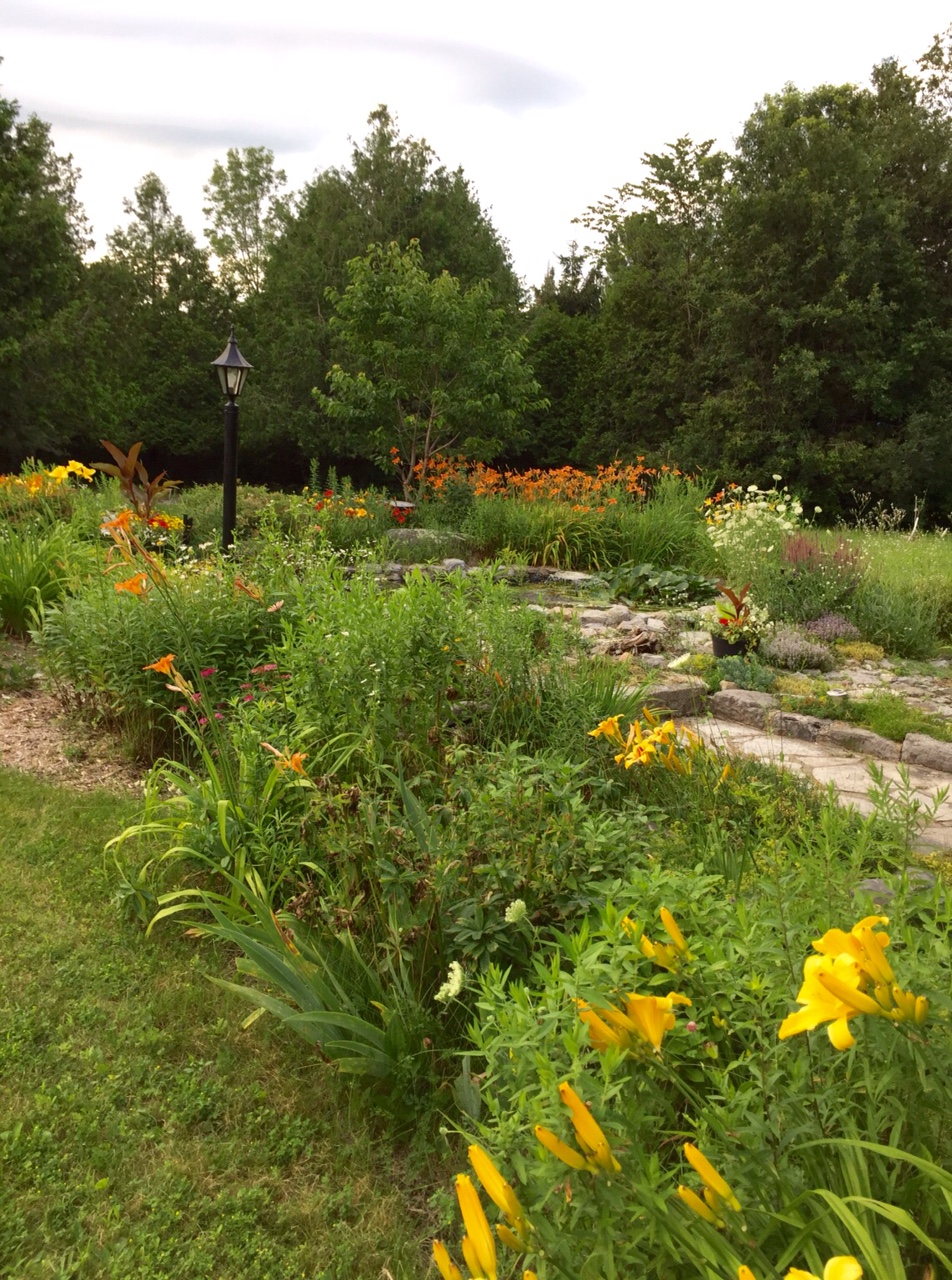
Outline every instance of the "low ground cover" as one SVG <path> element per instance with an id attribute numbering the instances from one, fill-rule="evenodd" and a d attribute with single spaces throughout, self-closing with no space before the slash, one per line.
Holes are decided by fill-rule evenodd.
<path id="1" fill-rule="evenodd" d="M 416 1276 L 430 1188 L 439 1178 L 440 1165 L 389 1141 L 372 1115 L 298 1043 L 260 1027 L 252 1034 L 241 1031 L 241 1010 L 204 976 L 224 975 L 230 967 L 225 955 L 172 935 L 151 941 L 115 912 L 115 884 L 103 873 L 102 838 L 134 817 L 135 801 L 104 792 L 82 795 L 0 769 L 0 804 L 6 836 L 0 854 L 5 895 L 0 913 L 0 1080 L 0 1275 L 26 1280 L 54 1275 L 119 1280 L 142 1274 L 178 1280 L 375 1275 Z"/>
<path id="2" fill-rule="evenodd" d="M 154 542 L 117 504 L 93 522 L 94 490 L 75 491 L 68 530 L 92 558 L 61 595 L 33 608 L 36 648 L 76 710 L 113 722 L 131 749 L 154 760 L 142 806 L 79 815 L 109 845 L 91 925 L 70 912 L 63 936 L 98 937 L 110 909 L 121 916 L 102 958 L 126 978 L 128 954 L 143 952 L 134 1010 L 120 992 L 118 1022 L 96 1005 L 62 1041 L 70 1065 L 145 1101 L 130 1112 L 168 1169 L 185 1159 L 162 1145 L 184 1129 L 225 1143 L 202 1158 L 221 1171 L 240 1131 L 252 1134 L 224 1209 L 218 1184 L 139 1191 L 167 1217 L 195 1197 L 201 1209 L 166 1274 L 301 1274 L 304 1266 L 363 1277 L 411 1274 L 432 1220 L 459 1257 L 453 1201 L 428 1187 L 433 1161 L 476 1140 L 519 1186 L 519 1206 L 478 1154 L 473 1172 L 503 1216 L 496 1238 L 543 1280 L 583 1276 L 766 1276 L 849 1253 L 881 1280 L 951 1264 L 948 1126 L 949 910 L 945 889 L 909 880 L 909 819 L 894 802 L 865 820 L 786 774 L 710 754 L 686 731 L 643 710 L 642 688 L 619 663 L 593 658 L 572 628 L 516 601 L 491 564 L 473 575 L 414 573 L 385 590 L 373 564 L 389 557 L 373 528 L 392 508 L 337 483 L 263 509 L 236 555 Z M 732 497 L 741 533 L 712 539 L 703 515 L 693 480 L 602 476 L 598 492 L 572 491 L 577 475 L 478 492 L 471 474 L 451 476 L 411 517 L 549 564 L 630 566 L 624 583 L 683 594 L 718 570 L 733 592 L 732 628 L 841 615 L 868 644 L 889 632 L 911 654 L 942 642 L 941 609 L 902 632 L 911 607 L 902 581 L 882 579 L 878 598 L 892 621 L 865 633 L 855 603 L 871 582 L 864 552 L 819 537 L 777 488 Z M 118 1275 L 147 1239 L 111 1226 L 139 1210 L 109 1199 L 110 1177 L 138 1187 L 139 1166 L 77 1170 L 83 1233 L 43 1217 L 31 1147 L 6 1210 L 15 1265 L 42 1268 L 55 1250 L 91 1275 Z M 279 1158 L 270 1144 L 346 1098 L 332 1069 L 355 1080 L 358 1143 L 369 1143 L 368 1106 L 387 1127 L 381 1162 L 411 1190 L 387 1193 L 346 1141 L 361 1189 L 321 1204 L 301 1160 L 328 1169 L 321 1147 Z M 100 1043 L 147 1006 L 142 978 L 202 1022 L 188 1033 L 148 1012 L 144 1027 L 199 1099 L 188 1111 L 175 1073 L 159 1102 L 142 1067 L 118 1068 Z M 70 1122 L 53 1144 L 73 1162 L 92 1149 L 104 1168 L 133 1121 L 99 1111 L 102 1092 L 85 1085 L 88 1106 L 63 1082 Z M 473 1184 L 458 1180 L 471 1276 L 506 1274 Z M 15 848 L 42 862 L 25 815 L 48 801 L 8 786 Z M 52 1071 L 50 1041 L 35 1033 L 24 1059 L 24 1099 Z M 270 1082 L 231 1095 L 242 1046 Z M 24 979 L 38 961 L 18 906 L 14 942 Z M 329 1229 L 331 1213 L 360 1217 L 380 1199 L 355 1240 Z M 24 1017 L 46 1027 L 53 1008 L 33 984 Z M 862 884 L 886 878 L 890 909 L 880 914 Z M 803 644 L 857 643 L 828 623 Z M 46 882 L 14 901 L 53 900 L 52 917 L 65 911 Z M 205 965 L 230 1004 L 206 1005 Z M 259 1218 L 267 1228 L 249 1253 L 249 1229 Z M 460 1274 L 437 1248 L 444 1278 Z M 3 1140 L 24 1141 L 14 1119 Z"/>

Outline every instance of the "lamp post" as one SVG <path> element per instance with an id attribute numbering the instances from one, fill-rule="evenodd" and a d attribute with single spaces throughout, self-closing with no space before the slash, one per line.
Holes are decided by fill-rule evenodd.
<path id="1" fill-rule="evenodd" d="M 236 519 L 237 481 L 238 399 L 251 366 L 241 354 L 236 343 L 234 325 L 232 325 L 229 341 L 221 356 L 211 363 L 217 368 L 222 389 L 226 399 L 224 414 L 224 448 L 222 546 L 225 550 L 233 545 Z"/>

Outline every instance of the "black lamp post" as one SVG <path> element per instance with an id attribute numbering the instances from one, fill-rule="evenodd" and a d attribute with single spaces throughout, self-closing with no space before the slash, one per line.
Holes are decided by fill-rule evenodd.
<path id="1" fill-rule="evenodd" d="M 236 519 L 237 481 L 238 399 L 249 371 L 253 366 L 244 359 L 237 346 L 233 324 L 229 341 L 221 356 L 211 363 L 217 368 L 223 392 L 227 399 L 224 412 L 223 526 L 222 545 L 225 550 L 233 545 Z"/>

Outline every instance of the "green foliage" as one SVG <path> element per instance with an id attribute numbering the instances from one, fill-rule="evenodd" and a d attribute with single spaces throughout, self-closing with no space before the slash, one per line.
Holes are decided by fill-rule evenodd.
<path id="1" fill-rule="evenodd" d="M 716 585 L 711 577 L 674 566 L 663 571 L 650 564 L 621 564 L 615 568 L 608 581 L 608 589 L 612 599 L 619 599 L 626 603 L 648 602 L 669 605 L 683 605 L 691 603 L 708 603 L 712 601 L 716 592 Z"/>
<path id="2" fill-rule="evenodd" d="M 595 506 L 543 499 L 521 502 L 499 494 L 478 497 L 463 528 L 483 556 L 511 556 L 561 568 L 606 571 L 625 564 L 651 564 L 662 570 L 686 565 L 684 572 L 703 573 L 713 568 L 714 554 L 697 511 L 700 495 L 699 484 L 687 477 L 663 475 L 645 500 L 634 501 L 627 495 L 611 503 L 606 493 L 604 503 Z"/>
<path id="3" fill-rule="evenodd" d="M 776 677 L 773 671 L 753 656 L 719 658 L 716 663 L 716 673 L 721 680 L 729 680 L 740 688 L 765 692 L 770 690 Z"/>
<path id="4" fill-rule="evenodd" d="M 64 528 L 55 526 L 41 531 L 12 527 L 0 533 L 0 627 L 17 635 L 25 636 L 33 623 L 36 614 L 42 614 L 45 608 L 63 600 L 72 587 L 77 587 L 82 571 L 91 569 L 91 557 L 83 554 L 83 549 L 74 542 Z"/>
<path id="5" fill-rule="evenodd" d="M 772 840 L 760 877 L 744 879 L 742 892 L 693 868 L 651 867 L 605 889 L 609 900 L 595 920 L 538 959 L 529 980 L 511 984 L 498 969 L 488 974 L 470 1034 L 483 1061 L 481 1141 L 513 1182 L 532 1230 L 528 1260 L 567 1274 L 731 1276 L 742 1263 L 763 1277 L 800 1264 L 819 1274 L 830 1255 L 856 1254 L 869 1274 L 894 1278 L 931 1260 L 951 1269 L 948 1200 L 945 1055 L 947 1049 L 948 909 L 939 892 L 917 893 L 900 878 L 891 908 L 892 959 L 901 984 L 933 1000 L 925 1030 L 866 1016 L 853 1024 L 859 1044 L 848 1054 L 835 1051 L 821 1031 L 781 1041 L 776 1031 L 791 1009 L 810 942 L 830 926 L 848 927 L 864 910 L 850 897 L 856 874 L 876 843 L 868 827 L 860 855 L 852 843 L 857 831 L 827 808 L 801 841 L 795 830 Z M 678 1010 L 656 1053 L 646 1042 L 628 1054 L 604 1041 L 579 1018 L 577 1000 L 595 1010 L 617 1007 L 631 990 L 647 995 L 676 991 L 691 999 L 691 1008 Z M 582 1097 L 620 1164 L 618 1173 L 571 1172 L 572 1197 L 552 1193 L 568 1170 L 530 1137 L 536 1123 L 575 1145 L 556 1086 L 566 1079 Z M 675 1192 L 680 1182 L 699 1194 L 703 1187 L 678 1150 L 686 1138 L 697 1145 L 739 1198 L 738 1214 L 716 1200 L 726 1228 L 720 1232 L 700 1220 Z M 672 973 L 651 965 L 638 943 L 645 932 L 657 943 L 660 908 L 672 911 L 690 952 L 673 956 Z M 824 886 L 822 903 L 814 896 L 818 876 Z M 868 1142 L 867 1134 L 885 1134 L 885 1143 Z"/>
<path id="6" fill-rule="evenodd" d="M 0 238 L 5 248 L 0 272 L 0 374 L 5 390 L 0 416 L 0 471 L 16 467 L 26 455 L 59 446 L 64 433 L 63 424 L 71 390 L 63 369 L 71 365 L 61 331 L 81 288 L 83 254 L 91 244 L 85 217 L 75 195 L 78 176 L 70 157 L 61 157 L 53 150 L 49 125 L 34 115 L 20 120 L 18 103 L 0 96 Z"/>
<path id="7" fill-rule="evenodd" d="M 901 743 L 908 733 L 923 733 L 944 741 L 952 741 L 952 727 L 940 717 L 923 711 L 907 703 L 900 697 L 887 691 L 872 693 L 867 697 L 854 699 L 848 697 L 832 699 L 822 696 L 791 700 L 790 705 L 794 710 L 829 719 L 839 719 L 862 725 L 885 738 Z"/>
<path id="8" fill-rule="evenodd" d="M 237 695 L 253 668 L 266 660 L 269 645 L 280 629 L 279 614 L 267 612 L 268 599 L 258 599 L 235 587 L 235 568 L 218 572 L 208 564 L 169 569 L 164 589 L 153 589 L 142 598 L 116 591 L 113 579 L 96 572 L 78 593 L 43 611 L 40 628 L 33 633 L 45 667 L 65 705 L 119 732 L 132 755 L 149 760 L 168 747 L 173 729 L 170 713 L 182 700 L 182 693 L 166 689 L 155 673 L 143 669 L 169 652 L 177 655 L 180 668 L 202 696 L 211 716 L 218 705 Z M 214 675 L 203 680 L 201 670 L 214 669 Z"/>
<path id="9" fill-rule="evenodd" d="M 283 217 L 288 216 L 287 202 L 278 194 L 286 181 L 285 171 L 274 168 L 274 154 L 268 147 L 228 148 L 225 165 L 215 161 L 210 179 L 203 192 L 208 203 L 202 211 L 213 225 L 205 230 L 211 247 L 218 260 L 220 281 L 231 295 L 238 299 L 255 301 L 263 286 L 268 256 Z"/>
<path id="10" fill-rule="evenodd" d="M 342 428 L 338 446 L 341 452 L 372 458 L 382 466 L 394 461 L 407 499 L 424 486 L 429 465 L 436 456 L 453 446 L 474 458 L 489 458 L 517 437 L 520 415 L 535 404 L 539 389 L 523 359 L 523 345 L 506 334 L 503 311 L 495 305 L 489 282 L 478 282 L 463 291 L 459 279 L 446 272 L 431 278 L 424 267 L 420 242 L 412 241 L 404 252 L 396 242 L 372 246 L 365 256 L 348 262 L 350 282 L 342 294 L 330 289 L 327 295 L 336 312 L 329 323 L 340 343 L 343 363 L 334 363 L 327 376 L 330 394 L 313 391 L 323 411 Z"/>

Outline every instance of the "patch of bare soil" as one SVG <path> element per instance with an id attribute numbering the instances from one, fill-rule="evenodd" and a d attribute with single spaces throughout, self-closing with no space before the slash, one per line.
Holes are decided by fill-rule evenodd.
<path id="1" fill-rule="evenodd" d="M 42 776 L 82 791 L 104 788 L 141 792 L 145 770 L 124 759 L 114 738 L 66 716 L 56 698 L 36 688 L 0 693 L 0 765 Z M 21 664 L 28 661 L 28 648 L 6 638 L 3 659 Z"/>

